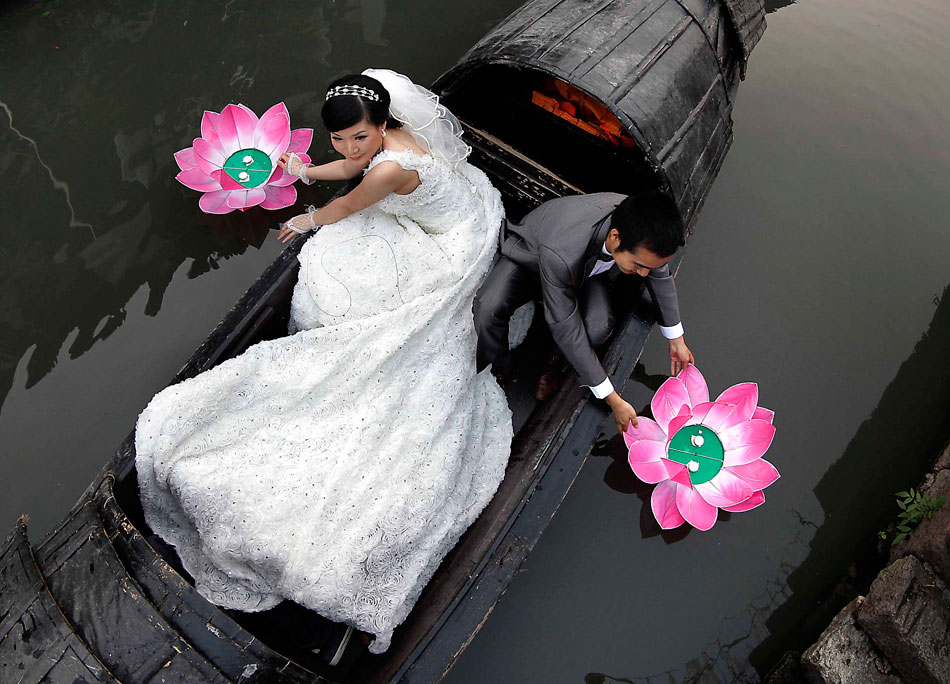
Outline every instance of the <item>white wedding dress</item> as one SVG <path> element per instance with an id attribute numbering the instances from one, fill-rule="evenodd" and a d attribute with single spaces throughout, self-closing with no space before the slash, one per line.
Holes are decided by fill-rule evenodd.
<path id="1" fill-rule="evenodd" d="M 394 162 L 418 172 L 422 185 L 406 196 L 391 194 L 375 205 L 316 232 L 300 252 L 300 278 L 293 294 L 291 336 L 264 342 L 206 372 L 160 392 L 138 418 L 135 441 L 140 493 L 148 525 L 175 547 L 201 594 L 217 605 L 245 611 L 265 610 L 287 597 L 329 618 L 377 635 L 369 650 L 382 653 L 439 563 L 490 500 L 504 473 L 512 438 L 511 416 L 503 393 L 490 373 L 476 374 L 472 300 L 492 262 L 503 212 L 499 195 L 482 172 L 465 162 L 406 152 L 381 152 L 371 163 Z"/>

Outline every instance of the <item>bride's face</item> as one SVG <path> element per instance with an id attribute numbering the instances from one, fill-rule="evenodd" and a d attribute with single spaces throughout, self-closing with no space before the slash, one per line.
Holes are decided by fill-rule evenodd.
<path id="1" fill-rule="evenodd" d="M 359 123 L 346 129 L 330 133 L 331 143 L 336 151 L 352 162 L 362 166 L 368 165 L 371 159 L 381 147 L 383 142 L 383 132 L 385 125 L 377 126 L 365 119 Z"/>

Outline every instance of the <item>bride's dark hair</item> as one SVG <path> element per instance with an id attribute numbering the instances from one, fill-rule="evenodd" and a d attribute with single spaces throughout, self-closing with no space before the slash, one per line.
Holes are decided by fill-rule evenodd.
<path id="1" fill-rule="evenodd" d="M 325 101 L 321 113 L 324 124 L 328 131 L 333 132 L 348 128 L 361 122 L 364 118 L 374 125 L 379 126 L 386 122 L 388 128 L 400 128 L 402 123 L 391 117 L 389 112 L 390 94 L 377 79 L 361 74 L 344 76 L 328 85 L 327 92 L 341 86 L 355 86 L 368 89 L 378 95 L 378 101 L 355 94 L 337 95 Z"/>

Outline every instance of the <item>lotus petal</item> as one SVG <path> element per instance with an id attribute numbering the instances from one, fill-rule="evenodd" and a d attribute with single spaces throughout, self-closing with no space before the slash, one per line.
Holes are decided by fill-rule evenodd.
<path id="1" fill-rule="evenodd" d="M 248 189 L 244 208 L 248 208 L 262 204 L 266 197 L 266 191 L 261 187 Z"/>
<path id="2" fill-rule="evenodd" d="M 219 183 L 222 189 L 233 191 L 244 191 L 248 189 L 239 183 L 226 172 L 222 169 L 217 169 L 211 173 L 211 177 Z"/>
<path id="3" fill-rule="evenodd" d="M 190 168 L 177 174 L 176 179 L 188 188 L 202 192 L 209 192 L 221 190 L 222 186 L 218 181 L 204 173 L 198 168 Z"/>
<path id="4" fill-rule="evenodd" d="M 670 377 L 662 384 L 655 394 L 651 402 L 651 406 L 654 419 L 667 435 L 671 434 L 668 429 L 670 421 L 679 414 L 683 406 L 691 407 L 690 400 L 686 388 L 678 378 Z"/>
<path id="5" fill-rule="evenodd" d="M 655 518 L 662 529 L 672 529 L 681 526 L 685 520 L 676 507 L 676 493 L 679 486 L 671 482 L 667 481 L 657 485 L 651 496 L 651 508 Z"/>
<path id="6" fill-rule="evenodd" d="M 240 191 L 232 191 L 227 199 L 227 205 L 234 209 L 243 209 L 247 208 L 248 196 L 249 190 L 243 189 Z"/>
<path id="7" fill-rule="evenodd" d="M 257 122 L 256 117 L 246 109 L 229 103 L 223 110 L 217 123 L 217 128 L 221 145 L 226 157 L 239 150 L 252 147 L 254 142 L 254 134 Z"/>
<path id="8" fill-rule="evenodd" d="M 684 406 L 680 414 L 671 420 L 669 426 L 669 434 L 670 440 L 676 432 L 690 421 L 692 417 L 689 407 Z"/>
<path id="9" fill-rule="evenodd" d="M 655 421 L 644 417 L 638 417 L 638 427 L 633 427 L 629 425 L 623 434 L 625 442 L 629 448 L 632 443 L 642 440 L 649 440 L 653 441 L 666 442 L 667 438 L 666 434 Z"/>
<path id="10" fill-rule="evenodd" d="M 219 135 L 217 131 L 217 122 L 221 114 L 206 110 L 203 114 L 201 122 L 201 137 L 224 155 L 224 149 L 221 143 Z"/>
<path id="11" fill-rule="evenodd" d="M 218 190 L 220 191 L 209 192 L 202 195 L 199 199 L 199 206 L 203 212 L 210 214 L 225 214 L 231 212 L 232 208 L 226 203 L 231 191 L 225 190 Z"/>
<path id="12" fill-rule="evenodd" d="M 264 189 L 266 197 L 260 206 L 265 209 L 271 210 L 284 208 L 291 205 L 297 201 L 297 191 L 292 185 L 285 187 L 266 186 Z"/>
<path id="13" fill-rule="evenodd" d="M 748 464 L 733 466 L 729 466 L 723 470 L 728 470 L 744 481 L 755 491 L 759 491 L 767 487 L 779 479 L 780 475 L 776 468 L 769 462 L 763 459 L 759 459 Z"/>
<path id="14" fill-rule="evenodd" d="M 194 147 L 187 147 L 175 153 L 174 157 L 177 164 L 182 171 L 197 167 L 197 163 L 195 159 Z"/>
<path id="15" fill-rule="evenodd" d="M 694 486 L 706 502 L 714 506 L 722 508 L 735 505 L 747 499 L 752 495 L 754 488 L 738 476 L 724 468 L 711 480 Z"/>
<path id="16" fill-rule="evenodd" d="M 247 113 L 248 113 L 256 125 L 259 123 L 259 119 L 255 113 L 249 107 L 239 102 L 236 106 L 242 109 Z"/>
<path id="17" fill-rule="evenodd" d="M 298 153 L 298 156 L 302 162 L 307 163 L 311 163 L 312 159 L 311 158 L 308 154 L 302 153 Z"/>
<path id="18" fill-rule="evenodd" d="M 693 486 L 689 476 L 689 471 L 686 465 L 667 459 L 662 459 L 661 463 L 664 467 L 667 474 L 667 479 L 689 488 Z"/>
<path id="19" fill-rule="evenodd" d="M 762 457 L 769 448 L 776 430 L 773 425 L 763 420 L 747 420 L 721 432 L 717 433 L 725 450 L 724 459 L 725 466 L 736 466 L 752 462 Z"/>
<path id="20" fill-rule="evenodd" d="M 266 185 L 273 185 L 279 187 L 283 187 L 291 184 L 298 180 L 298 177 L 285 172 L 281 167 L 277 166 L 271 176 Z"/>
<path id="21" fill-rule="evenodd" d="M 286 150 L 291 138 L 289 115 L 284 104 L 279 103 L 266 111 L 262 116 L 256 128 L 254 146 L 270 156 L 274 163 Z"/>
<path id="22" fill-rule="evenodd" d="M 735 385 L 727 389 L 717 397 L 716 402 L 736 405 L 736 412 L 730 419 L 729 424 L 724 424 L 720 429 L 726 429 L 732 425 L 752 418 L 758 401 L 758 389 L 756 383 L 747 382 Z"/>
<path id="23" fill-rule="evenodd" d="M 735 412 L 735 406 L 716 402 L 709 402 L 692 407 L 692 416 L 685 424 L 690 425 L 702 424 L 717 432 L 722 424 L 730 423 L 730 418 Z"/>
<path id="24" fill-rule="evenodd" d="M 665 443 L 649 440 L 641 440 L 629 445 L 628 462 L 633 463 L 645 463 L 658 461 L 666 455 Z"/>
<path id="25" fill-rule="evenodd" d="M 298 179 L 275 166 L 266 183 L 250 189 L 243 186 L 221 168 L 229 156 L 242 149 L 257 149 L 265 153 L 275 162 L 292 141 L 298 156 L 307 164 L 311 160 L 306 151 L 312 143 L 313 129 L 290 130 L 289 114 L 284 103 L 278 103 L 267 110 L 261 119 L 244 104 L 229 104 L 220 113 L 204 111 L 201 121 L 202 138 L 196 138 L 192 147 L 181 150 L 175 154 L 176 163 L 183 172 L 177 177 L 185 186 L 211 195 L 199 198 L 199 206 L 207 213 L 227 213 L 233 209 L 245 209 L 258 205 L 268 209 L 279 209 L 293 204 L 297 198 L 296 190 L 290 186 Z"/>
<path id="26" fill-rule="evenodd" d="M 717 507 L 705 501 L 695 488 L 677 487 L 676 492 L 676 506 L 683 518 L 694 527 L 703 531 L 709 530 L 716 522 L 718 515 Z"/>
<path id="27" fill-rule="evenodd" d="M 225 158 L 221 152 L 202 138 L 196 138 L 194 141 L 194 146 L 196 166 L 200 169 L 207 175 L 211 176 L 214 171 L 222 168 Z"/>
<path id="28" fill-rule="evenodd" d="M 661 461 L 655 461 L 651 462 L 629 462 L 633 471 L 640 480 L 646 483 L 653 484 L 662 482 L 668 479 L 668 475 L 666 469 Z"/>
<path id="29" fill-rule="evenodd" d="M 299 128 L 291 131 L 291 138 L 287 148 L 287 152 L 295 152 L 299 155 L 308 151 L 309 147 L 312 143 L 313 132 L 313 128 Z"/>
<path id="30" fill-rule="evenodd" d="M 774 419 L 774 412 L 764 407 L 758 406 L 753 414 L 752 418 L 755 419 L 765 420 L 770 423 L 773 423 Z"/>
<path id="31" fill-rule="evenodd" d="M 709 396 L 708 387 L 704 377 L 694 365 L 690 364 L 676 376 L 686 387 L 691 403 L 691 407 L 695 407 L 699 404 L 709 402 Z"/>
<path id="32" fill-rule="evenodd" d="M 726 512 L 736 513 L 748 511 L 761 505 L 765 500 L 764 492 L 759 491 L 755 491 L 748 499 L 736 505 L 723 508 Z"/>

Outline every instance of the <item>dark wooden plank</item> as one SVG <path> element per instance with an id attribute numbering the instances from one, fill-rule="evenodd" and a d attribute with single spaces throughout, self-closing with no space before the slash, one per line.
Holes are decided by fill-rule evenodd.
<path id="1" fill-rule="evenodd" d="M 117 678 L 127 682 L 173 682 L 177 684 L 225 684 L 228 680 L 169 625 L 147 600 L 138 584 L 130 577 L 116 555 L 92 504 L 88 502 L 75 512 L 72 523 L 61 528 L 70 535 L 61 543 L 48 545 L 49 551 L 40 562 L 40 569 L 52 596 L 75 631 Z"/>
<path id="2" fill-rule="evenodd" d="M 100 485 L 95 500 L 105 531 L 123 564 L 149 601 L 177 632 L 227 677 L 248 684 L 318 684 L 326 680 L 266 646 L 243 628 L 228 615 L 208 602 L 155 551 L 133 525 L 115 499 L 112 477 L 106 477 Z"/>
<path id="3" fill-rule="evenodd" d="M 73 684 L 116 681 L 83 641 L 75 634 L 48 591 L 34 559 L 27 537 L 25 523 L 22 519 L 7 538 L 5 547 L 0 557 L 0 579 L 3 590 L 0 594 L 0 682 L 22 684 Z"/>
<path id="4" fill-rule="evenodd" d="M 744 77 L 749 56 L 766 29 L 766 22 L 764 4 L 763 0 L 721 0 L 729 16 L 741 50 L 741 61 L 740 65 L 742 77 Z"/>
<path id="5" fill-rule="evenodd" d="M 574 47 L 573 53 L 587 56 L 574 67 L 573 55 L 564 50 L 558 56 L 560 62 L 567 73 L 574 77 L 582 78 L 623 43 L 631 39 L 634 33 L 665 4 L 667 0 L 651 0 L 635 8 L 632 12 L 625 7 L 626 3 L 615 5 L 623 13 L 616 16 L 606 13 L 597 16 L 597 20 L 588 26 L 589 34 L 581 38 L 581 45 Z"/>

